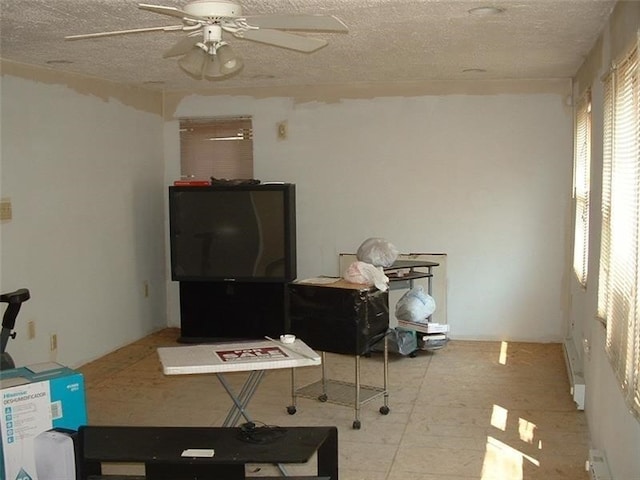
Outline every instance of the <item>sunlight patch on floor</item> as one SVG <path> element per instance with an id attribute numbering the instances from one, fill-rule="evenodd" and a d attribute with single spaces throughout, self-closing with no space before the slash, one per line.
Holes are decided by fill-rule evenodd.
<path id="1" fill-rule="evenodd" d="M 535 424 L 526 420 L 527 419 L 519 418 L 519 434 L 521 440 L 530 444 L 533 444 L 534 437 L 536 428 L 537 428 Z M 538 447 L 541 448 L 541 442 Z"/>
<path id="2" fill-rule="evenodd" d="M 528 462 L 538 467 L 541 463 L 536 459 L 491 436 L 487 436 L 481 480 L 489 480 L 499 478 L 507 478 L 511 480 L 523 480 L 524 464 Z M 506 433 L 509 413 L 507 409 L 494 403 L 492 410 L 491 419 L 491 426 Z M 533 445 L 536 428 L 535 424 L 519 416 L 517 428 L 520 440 Z M 503 342 L 503 351 L 506 358 L 506 342 Z M 543 448 L 540 441 L 537 448 Z"/>
<path id="3" fill-rule="evenodd" d="M 485 456 L 482 468 L 482 473 L 481 480 L 492 480 L 498 478 L 507 478 L 510 480 L 523 480 L 523 467 L 525 461 L 529 462 L 536 466 L 540 466 L 539 461 L 532 457 L 525 454 L 493 437 L 488 436 L 486 446 Z"/>
<path id="4" fill-rule="evenodd" d="M 501 347 L 499 356 L 499 360 L 498 360 L 501 365 L 506 365 L 507 361 L 508 343 L 509 342 L 503 341 L 501 343 Z"/>
<path id="5" fill-rule="evenodd" d="M 492 426 L 503 431 L 507 431 L 506 430 L 508 415 L 508 410 L 498 405 L 494 404 L 492 409 L 491 424 Z"/>

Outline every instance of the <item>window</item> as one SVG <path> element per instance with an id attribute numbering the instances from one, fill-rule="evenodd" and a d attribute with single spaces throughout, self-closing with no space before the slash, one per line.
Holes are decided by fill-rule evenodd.
<path id="1" fill-rule="evenodd" d="M 212 177 L 220 179 L 253 179 L 253 158 L 252 119 L 247 117 L 239 118 L 201 119 L 181 119 L 180 124 L 181 170 L 181 176 L 186 179 L 208 180 Z"/>
<path id="2" fill-rule="evenodd" d="M 575 206 L 575 219 L 573 265 L 574 271 L 578 280 L 582 286 L 586 288 L 588 268 L 589 207 L 590 191 L 591 130 L 591 104 L 590 91 L 587 91 L 580 100 L 577 107 L 576 116 L 574 154 L 574 186 L 573 191 Z"/>
<path id="3" fill-rule="evenodd" d="M 604 90 L 604 129 L 602 213 L 603 217 L 598 300 L 598 313 L 606 322 L 607 329 L 606 350 L 623 391 L 627 403 L 636 416 L 640 419 L 640 282 L 638 242 L 640 238 L 640 93 L 638 65 L 638 44 L 628 55 L 616 65 L 605 79 Z"/>

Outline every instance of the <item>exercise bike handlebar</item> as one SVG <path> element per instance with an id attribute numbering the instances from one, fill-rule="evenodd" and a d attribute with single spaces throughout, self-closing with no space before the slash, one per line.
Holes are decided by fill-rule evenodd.
<path id="1" fill-rule="evenodd" d="M 2 324 L 2 329 L 0 335 L 0 352 L 4 353 L 5 351 L 8 340 L 12 336 L 11 332 L 14 328 L 16 319 L 22 304 L 30 298 L 30 293 L 28 289 L 22 288 L 13 292 L 0 295 L 0 302 L 9 304 L 4 314 Z"/>

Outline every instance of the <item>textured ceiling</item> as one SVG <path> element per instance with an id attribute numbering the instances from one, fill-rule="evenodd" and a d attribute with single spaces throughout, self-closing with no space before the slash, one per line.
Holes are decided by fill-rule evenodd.
<path id="1" fill-rule="evenodd" d="M 329 45 L 311 55 L 235 38 L 230 35 L 223 36 L 244 59 L 245 68 L 235 77 L 212 82 L 194 80 L 182 72 L 175 59 L 164 59 L 161 54 L 184 36 L 183 32 L 154 32 L 72 41 L 63 40 L 66 35 L 180 24 L 178 19 L 139 9 L 133 0 L 0 0 L 0 57 L 7 60 L 106 79 L 115 82 L 171 91 L 201 89 L 212 83 L 215 88 L 333 85 L 340 84 L 411 83 L 443 80 L 568 78 L 574 75 L 597 38 L 616 2 L 612 0 L 412 0 L 240 0 L 245 15 L 280 13 L 329 14 L 339 17 L 349 28 L 349 33 L 316 33 L 307 35 L 328 39 Z M 491 16 L 469 15 L 468 9 L 487 5 L 499 6 L 504 12 Z M 144 1 L 150 3 L 183 8 L 187 0 Z M 482 68 L 485 72 L 465 71 Z"/>

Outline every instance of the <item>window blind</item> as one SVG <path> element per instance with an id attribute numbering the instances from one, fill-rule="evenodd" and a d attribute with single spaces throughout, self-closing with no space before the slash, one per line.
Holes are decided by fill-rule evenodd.
<path id="1" fill-rule="evenodd" d="M 253 143 L 252 120 L 248 116 L 238 118 L 208 119 L 184 119 L 180 121 L 181 174 L 182 178 L 207 180 L 213 177 L 221 179 L 253 179 Z"/>
<path id="2" fill-rule="evenodd" d="M 622 389 L 627 403 L 636 416 L 640 419 L 640 277 L 638 255 L 638 243 L 640 235 L 640 94 L 638 64 L 638 44 L 617 64 L 605 80 L 604 89 L 604 117 L 603 188 L 602 211 L 603 218 L 599 280 L 598 313 L 605 319 L 607 328 L 606 350 Z"/>
<path id="3" fill-rule="evenodd" d="M 591 134 L 591 100 L 590 91 L 587 91 L 578 103 L 576 112 L 574 150 L 574 186 L 575 218 L 573 264 L 574 271 L 578 280 L 582 286 L 586 287 L 588 271 L 588 253 L 590 186 Z"/>

